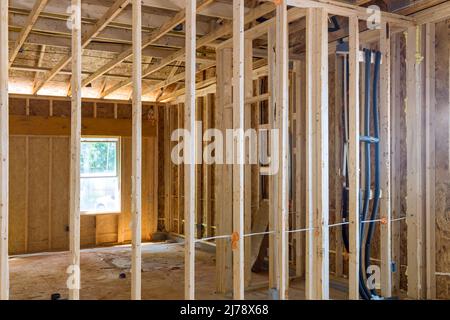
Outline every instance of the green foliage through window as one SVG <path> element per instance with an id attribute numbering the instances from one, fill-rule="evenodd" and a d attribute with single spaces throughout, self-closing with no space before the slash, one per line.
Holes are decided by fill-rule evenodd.
<path id="1" fill-rule="evenodd" d="M 117 139 L 111 140 L 103 140 L 101 141 L 97 140 L 83 139 L 81 143 L 81 163 L 80 167 L 82 176 L 117 176 Z"/>

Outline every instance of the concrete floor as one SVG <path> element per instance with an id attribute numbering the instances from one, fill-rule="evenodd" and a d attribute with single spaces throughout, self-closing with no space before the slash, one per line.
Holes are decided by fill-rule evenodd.
<path id="1" fill-rule="evenodd" d="M 81 259 L 81 288 L 80 295 L 81 299 L 130 299 L 130 246 L 118 246 L 114 247 L 82 250 Z M 52 293 L 60 293 L 63 298 L 67 298 L 68 294 L 66 287 L 67 276 L 66 271 L 70 257 L 68 252 L 58 252 L 10 257 L 11 299 L 38 299 L 49 300 Z M 183 299 L 184 265 L 184 251 L 181 245 L 158 243 L 145 243 L 142 248 L 142 299 Z M 215 257 L 213 253 L 202 250 L 196 250 L 196 299 L 231 299 L 231 295 L 215 294 Z M 252 273 L 252 287 L 259 288 L 246 291 L 246 299 L 270 299 L 271 297 L 267 288 L 268 275 Z M 304 281 L 300 279 L 291 280 L 289 295 L 290 299 L 304 299 Z M 330 286 L 331 299 L 346 299 L 345 288 L 338 284 Z M 120 278 L 121 273 L 125 274 L 126 278 Z"/>

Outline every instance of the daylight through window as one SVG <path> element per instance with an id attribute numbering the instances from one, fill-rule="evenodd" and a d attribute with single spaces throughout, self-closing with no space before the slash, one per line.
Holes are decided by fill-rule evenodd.
<path id="1" fill-rule="evenodd" d="M 119 138 L 82 138 L 81 142 L 80 165 L 80 210 L 84 213 L 113 213 L 120 212 L 120 190 L 119 167 L 119 158 L 120 142 Z"/>

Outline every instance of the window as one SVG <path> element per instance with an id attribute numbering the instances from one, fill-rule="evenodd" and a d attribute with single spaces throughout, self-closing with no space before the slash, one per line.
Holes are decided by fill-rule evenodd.
<path id="1" fill-rule="evenodd" d="M 80 162 L 80 210 L 84 213 L 88 213 L 92 214 L 99 213 L 116 213 L 121 211 L 119 168 L 119 158 L 120 142 L 119 138 L 82 138 L 81 143 Z"/>

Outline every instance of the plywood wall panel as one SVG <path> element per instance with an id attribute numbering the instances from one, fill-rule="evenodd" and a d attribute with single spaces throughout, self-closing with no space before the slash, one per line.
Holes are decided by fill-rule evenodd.
<path id="1" fill-rule="evenodd" d="M 49 212 L 50 208 L 49 197 L 49 164 L 50 138 L 46 137 L 29 137 L 28 150 L 28 239 L 28 252 L 37 252 L 44 251 L 49 249 Z"/>
<path id="2" fill-rule="evenodd" d="M 120 242 L 127 242 L 131 241 L 131 231 L 130 227 L 131 217 L 130 213 L 131 211 L 131 138 L 126 137 L 121 139 L 121 151 L 122 155 L 121 159 L 122 161 L 121 166 L 122 170 L 121 175 L 121 180 L 122 212 L 119 219 L 119 226 Z"/>
<path id="3" fill-rule="evenodd" d="M 69 234 L 69 190 L 67 186 L 69 185 L 69 159 L 70 155 L 69 151 L 70 147 L 69 137 L 52 137 L 51 185 L 51 250 L 63 250 L 68 248 L 69 244 L 68 240 Z"/>
<path id="4" fill-rule="evenodd" d="M 96 227 L 95 225 L 96 233 L 96 244 L 118 243 L 118 215 L 107 215 L 100 215 L 96 216 Z"/>
<path id="5" fill-rule="evenodd" d="M 450 272 L 450 255 L 449 251 L 450 245 L 450 153 L 450 98 L 449 94 L 450 84 L 450 37 L 449 32 L 450 28 L 450 20 L 436 24 L 436 31 L 436 74 L 436 113 L 435 118 L 436 124 L 435 128 L 436 142 L 435 146 L 436 158 L 436 193 L 435 197 L 436 219 L 436 271 L 445 274 L 436 276 L 436 290 L 437 298 L 442 299 L 450 299 L 450 278 L 448 275 Z"/>
<path id="6" fill-rule="evenodd" d="M 23 137 L 10 137 L 10 159 L 9 208 L 10 212 L 9 219 L 9 248 L 10 254 L 17 253 L 23 253 L 27 251 L 26 244 L 27 234 L 26 223 L 27 217 L 26 198 L 23 187 L 26 182 L 26 146 L 27 138 L 22 136 Z"/>
<path id="7" fill-rule="evenodd" d="M 80 225 L 80 244 L 82 248 L 91 247 L 95 246 L 96 244 L 96 216 L 92 215 L 83 215 L 81 216 Z"/>

